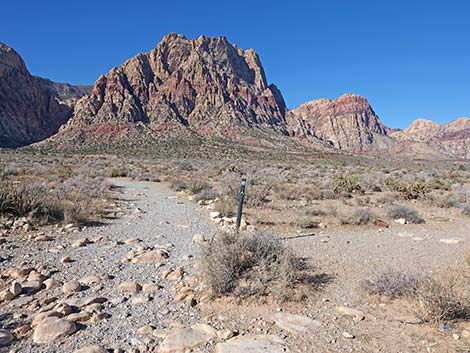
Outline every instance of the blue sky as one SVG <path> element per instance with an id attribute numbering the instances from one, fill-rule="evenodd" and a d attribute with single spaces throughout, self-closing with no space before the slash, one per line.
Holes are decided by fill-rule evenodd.
<path id="1" fill-rule="evenodd" d="M 91 84 L 101 74 L 138 53 L 152 49 L 165 34 L 176 31 L 194 39 L 201 34 L 209 36 L 223 35 L 241 48 L 253 48 L 260 54 L 269 82 L 274 83 L 280 88 L 290 109 L 296 107 L 302 102 L 323 97 L 333 98 L 349 91 L 367 97 L 378 115 L 391 127 L 406 127 L 414 118 L 427 118 L 440 122 L 447 122 L 462 116 L 470 116 L 470 1 L 420 1 L 386 0 L 272 1 L 240 0 L 227 2 L 205 0 L 193 1 L 98 1 L 19 0 L 2 3 L 2 20 L 0 24 L 0 40 L 15 48 L 23 57 L 32 73 L 58 81 L 79 84 Z"/>

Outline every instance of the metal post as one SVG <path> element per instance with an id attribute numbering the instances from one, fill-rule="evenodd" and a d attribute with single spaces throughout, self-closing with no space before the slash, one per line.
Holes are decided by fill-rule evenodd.
<path id="1" fill-rule="evenodd" d="M 242 178 L 240 187 L 239 200 L 237 215 L 236 224 L 236 230 L 238 233 L 240 228 L 241 222 L 243 208 L 243 205 L 245 193 L 246 185 L 246 178 Z"/>

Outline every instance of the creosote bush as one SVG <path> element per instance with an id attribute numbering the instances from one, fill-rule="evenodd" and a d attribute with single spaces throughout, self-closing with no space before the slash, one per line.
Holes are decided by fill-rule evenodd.
<path id="1" fill-rule="evenodd" d="M 380 271 L 376 271 L 371 274 L 368 279 L 362 282 L 362 288 L 370 294 L 383 295 L 392 298 L 396 298 L 408 295 L 411 295 L 416 292 L 418 285 L 418 275 L 404 271 L 391 268 Z"/>
<path id="2" fill-rule="evenodd" d="M 426 322 L 443 322 L 462 319 L 470 319 L 470 297 L 466 285 L 461 282 L 465 279 L 460 278 L 454 273 L 447 273 L 436 277 L 423 276 L 419 279 L 418 288 L 415 294 L 418 304 L 416 311 L 419 318 Z"/>
<path id="3" fill-rule="evenodd" d="M 395 205 L 390 207 L 389 207 L 387 211 L 387 216 L 392 219 L 399 219 L 403 218 L 404 219 L 409 223 L 419 224 L 424 222 L 423 218 L 419 215 L 417 211 L 412 208 L 408 206 L 402 205 Z"/>
<path id="4" fill-rule="evenodd" d="M 304 268 L 304 263 L 296 257 L 292 253 L 279 239 L 269 235 L 261 234 L 238 234 L 225 232 L 216 234 L 211 242 L 207 242 L 201 245 L 201 269 L 203 281 L 207 284 L 215 296 L 231 294 L 242 297 L 267 295 L 271 294 L 279 298 L 284 297 L 288 291 L 293 289 L 298 281 L 301 272 Z"/>
<path id="5" fill-rule="evenodd" d="M 351 175 L 338 175 L 333 178 L 332 185 L 332 189 L 335 194 L 349 193 L 358 192 L 362 191 L 362 189 L 357 176 Z"/>
<path id="6" fill-rule="evenodd" d="M 199 180 L 191 182 L 187 185 L 187 190 L 191 193 L 189 194 L 195 195 L 200 193 L 204 190 L 208 189 L 211 187 L 210 184 L 204 181 L 200 181 Z"/>

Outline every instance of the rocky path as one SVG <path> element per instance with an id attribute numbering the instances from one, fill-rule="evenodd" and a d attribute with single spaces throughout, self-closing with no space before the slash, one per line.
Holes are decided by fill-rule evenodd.
<path id="1" fill-rule="evenodd" d="M 193 234 L 210 234 L 214 229 L 203 210 L 175 195 L 159 184 L 113 179 L 113 183 L 122 190 L 119 198 L 127 202 L 116 202 L 116 212 L 125 215 L 107 226 L 89 228 L 83 231 L 42 234 L 36 237 L 20 235 L 5 244 L 1 256 L 6 259 L 1 263 L 4 280 L 17 287 L 15 297 L 2 304 L 0 317 L 3 328 L 15 334 L 17 338 L 8 348 L 14 348 L 16 352 L 72 352 L 76 349 L 94 344 L 113 349 L 149 351 L 157 347 L 165 336 L 164 332 L 170 327 L 181 325 L 187 326 L 200 321 L 199 313 L 191 304 L 191 271 L 196 250 L 192 241 Z M 47 317 L 46 324 L 40 318 Z"/>

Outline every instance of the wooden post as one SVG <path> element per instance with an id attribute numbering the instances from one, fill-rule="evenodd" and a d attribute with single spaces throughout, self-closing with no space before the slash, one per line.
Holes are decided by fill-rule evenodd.
<path id="1" fill-rule="evenodd" d="M 243 205 L 246 188 L 246 178 L 242 178 L 240 188 L 239 199 L 237 215 L 236 224 L 236 232 L 239 232 L 240 227 L 241 223 L 243 209 Z"/>

